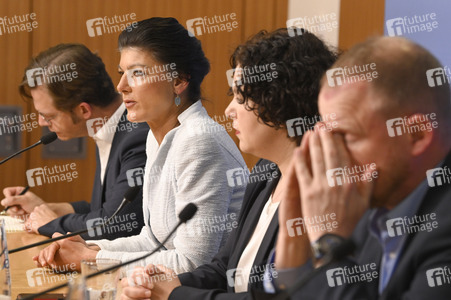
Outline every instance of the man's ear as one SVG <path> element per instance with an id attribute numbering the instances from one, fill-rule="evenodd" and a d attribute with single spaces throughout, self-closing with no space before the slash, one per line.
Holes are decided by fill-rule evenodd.
<path id="1" fill-rule="evenodd" d="M 85 120 L 89 120 L 92 116 L 93 113 L 91 105 L 85 102 L 81 102 L 74 110 L 74 111 L 77 115 L 78 116 Z"/>
<path id="2" fill-rule="evenodd" d="M 188 81 L 184 79 L 176 78 L 173 82 L 174 93 L 178 95 L 182 94 L 188 87 L 189 83 Z"/>
<path id="3" fill-rule="evenodd" d="M 408 117 L 405 125 L 407 130 L 411 145 L 411 149 L 412 155 L 417 156 L 425 152 L 432 142 L 435 133 L 434 131 L 437 126 L 437 121 L 431 119 L 430 114 L 423 114 L 417 113 Z"/>

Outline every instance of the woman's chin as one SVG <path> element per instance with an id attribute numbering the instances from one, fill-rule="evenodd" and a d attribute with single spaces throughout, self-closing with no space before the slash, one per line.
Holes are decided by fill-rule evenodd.
<path id="1" fill-rule="evenodd" d="M 242 152 L 250 154 L 253 154 L 249 152 L 250 148 L 249 150 L 248 144 L 247 146 L 246 143 L 240 140 L 239 143 L 239 148 Z"/>
<path id="2" fill-rule="evenodd" d="M 131 122 L 143 122 L 135 112 L 131 112 L 129 111 L 127 115 L 127 119 Z"/>

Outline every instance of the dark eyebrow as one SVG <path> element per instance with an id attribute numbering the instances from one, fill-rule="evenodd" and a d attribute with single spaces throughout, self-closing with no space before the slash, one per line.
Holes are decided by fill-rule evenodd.
<path id="1" fill-rule="evenodd" d="M 135 64 L 134 64 L 127 66 L 127 69 L 131 69 L 135 67 L 147 67 L 147 65 L 137 63 Z M 119 66 L 121 65 L 118 65 L 118 69 L 122 69 L 121 70 L 123 69 Z"/>

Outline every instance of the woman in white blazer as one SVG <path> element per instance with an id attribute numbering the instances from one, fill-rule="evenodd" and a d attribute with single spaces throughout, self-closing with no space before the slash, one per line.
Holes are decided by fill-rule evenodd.
<path id="1" fill-rule="evenodd" d="M 82 259 L 97 258 L 108 258 L 126 261 L 138 257 L 155 249 L 177 223 L 179 213 L 190 201 L 198 206 L 198 211 L 189 223 L 181 226 L 160 251 L 139 264 L 162 264 L 172 268 L 177 272 L 186 272 L 210 261 L 226 240 L 231 230 L 226 230 L 233 217 L 237 218 L 243 197 L 246 181 L 228 181 L 229 171 L 237 170 L 246 173 L 246 165 L 237 147 L 224 128 L 209 117 L 200 99 L 200 84 L 211 67 L 204 54 L 199 40 L 189 35 L 186 29 L 173 18 L 152 18 L 138 22 L 137 26 L 126 28 L 119 37 L 119 48 L 121 55 L 119 66 L 120 81 L 117 87 L 128 110 L 127 118 L 134 122 L 147 122 L 150 128 L 146 146 L 147 159 L 143 187 L 143 209 L 145 225 L 139 235 L 112 240 L 85 241 L 78 237 L 59 241 L 50 245 L 34 258 L 40 266 L 55 266 L 70 263 L 79 264 Z"/>

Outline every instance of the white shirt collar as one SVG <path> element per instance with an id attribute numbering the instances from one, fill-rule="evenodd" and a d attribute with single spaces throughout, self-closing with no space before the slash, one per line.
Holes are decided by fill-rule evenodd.
<path id="1" fill-rule="evenodd" d="M 108 120 L 93 136 L 93 138 L 97 143 L 97 141 L 101 141 L 109 143 L 112 143 L 116 130 L 116 128 L 126 108 L 124 103 L 122 103 Z"/>

